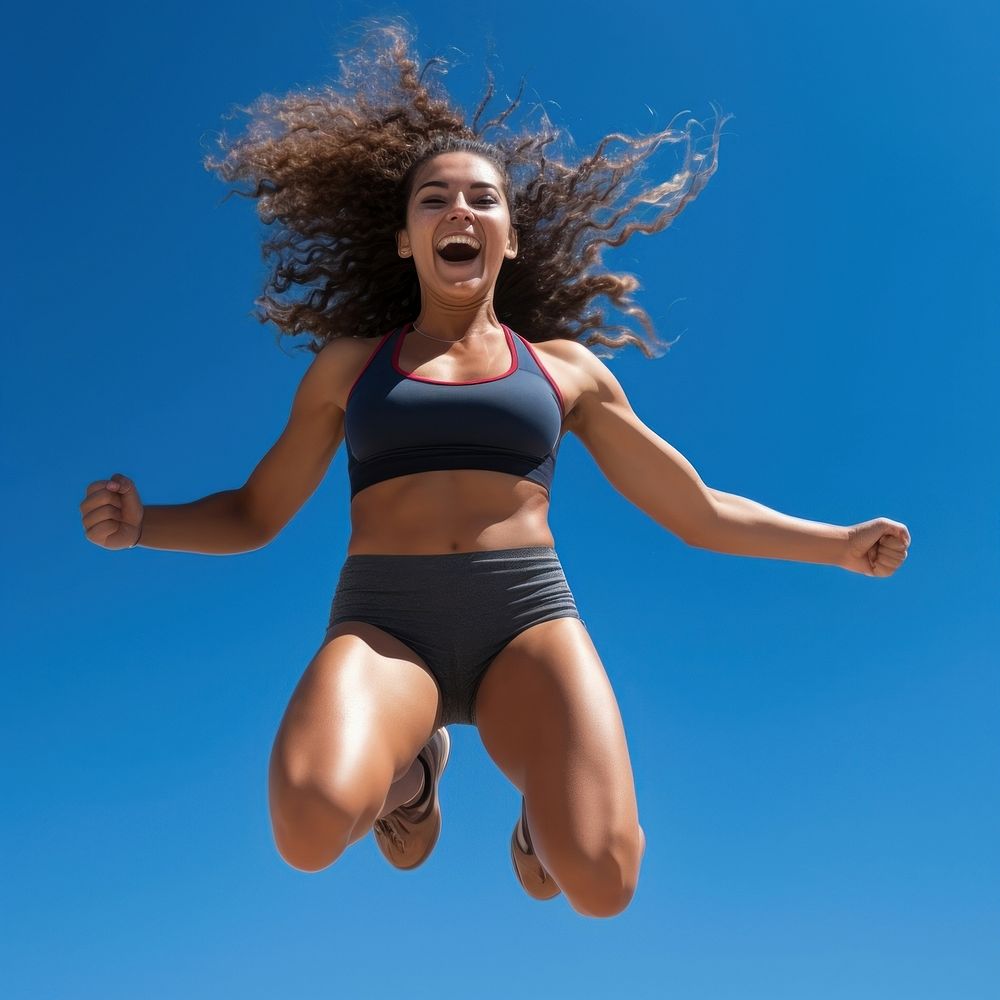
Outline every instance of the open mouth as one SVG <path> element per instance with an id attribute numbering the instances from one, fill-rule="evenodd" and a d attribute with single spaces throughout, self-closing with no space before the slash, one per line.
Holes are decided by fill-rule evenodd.
<path id="1" fill-rule="evenodd" d="M 443 260 L 450 262 L 466 262 L 474 259 L 481 253 L 481 244 L 475 237 L 460 235 L 452 235 L 444 238 L 437 244 L 436 251 Z"/>

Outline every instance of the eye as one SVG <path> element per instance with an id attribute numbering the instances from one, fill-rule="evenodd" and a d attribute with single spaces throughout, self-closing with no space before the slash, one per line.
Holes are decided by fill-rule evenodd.
<path id="1" fill-rule="evenodd" d="M 499 202 L 493 195 L 484 195 L 476 200 L 476 204 L 481 204 L 489 206 L 499 204 Z M 445 199 L 438 197 L 430 197 L 422 200 L 421 205 L 437 205 L 445 203 Z"/>

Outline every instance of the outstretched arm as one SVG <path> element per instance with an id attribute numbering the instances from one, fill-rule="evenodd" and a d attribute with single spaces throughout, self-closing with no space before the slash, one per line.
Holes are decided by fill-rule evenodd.
<path id="1" fill-rule="evenodd" d="M 584 346 L 575 342 L 567 342 L 566 350 L 584 373 L 586 384 L 568 417 L 567 429 L 577 435 L 611 485 L 622 495 L 656 522 L 689 544 L 702 547 L 715 536 L 720 518 L 720 505 L 691 463 L 676 449 L 643 423 L 633 409 L 617 379 L 603 363 Z"/>
<path id="2" fill-rule="evenodd" d="M 706 485 L 688 460 L 643 423 L 633 410 L 620 384 L 604 363 L 582 345 L 573 344 L 573 357 L 588 376 L 588 386 L 573 409 L 568 429 L 575 432 L 613 486 L 630 501 L 689 545 L 729 554 L 833 565 L 870 576 L 889 576 L 905 558 L 910 536 L 904 524 L 883 518 L 848 527 L 792 517 L 740 496 L 712 489 Z"/>
<path id="3" fill-rule="evenodd" d="M 713 535 L 705 547 L 728 554 L 834 565 L 843 565 L 850 532 L 849 527 L 802 519 L 784 514 L 742 496 L 711 490 L 718 506 L 719 516 Z"/>
<path id="4" fill-rule="evenodd" d="M 893 574 L 907 558 L 910 541 L 909 531 L 904 524 L 884 517 L 848 526 L 842 526 L 806 520 L 786 515 L 741 496 L 710 490 L 721 512 L 713 544 L 705 546 L 725 553 L 835 565 L 846 570 L 868 576 L 884 578 Z"/>

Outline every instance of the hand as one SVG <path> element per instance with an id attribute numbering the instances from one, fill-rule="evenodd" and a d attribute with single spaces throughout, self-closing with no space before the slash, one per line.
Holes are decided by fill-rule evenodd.
<path id="1" fill-rule="evenodd" d="M 108 480 L 95 481 L 88 486 L 86 496 L 79 506 L 86 537 L 90 541 L 107 549 L 118 550 L 132 546 L 139 538 L 144 509 L 134 484 L 129 478 L 117 473 Z"/>
<path id="2" fill-rule="evenodd" d="M 845 554 L 841 566 L 850 571 L 873 577 L 887 577 L 892 575 L 906 559 L 911 536 L 905 525 L 886 518 L 878 518 L 849 527 Z"/>

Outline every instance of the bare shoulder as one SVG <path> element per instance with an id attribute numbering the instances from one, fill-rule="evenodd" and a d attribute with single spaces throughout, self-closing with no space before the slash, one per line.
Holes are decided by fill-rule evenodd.
<path id="1" fill-rule="evenodd" d="M 328 342 L 316 355 L 306 377 L 315 376 L 315 380 L 338 408 L 344 410 L 352 386 L 382 340 L 382 336 L 370 338 L 354 337 L 337 337 Z"/>
<path id="2" fill-rule="evenodd" d="M 575 430 L 593 401 L 602 397 L 624 399 L 624 392 L 610 369 L 587 347 L 578 341 L 562 338 L 559 338 L 532 345 L 558 382 L 567 406 L 566 428 Z"/>
<path id="3" fill-rule="evenodd" d="M 572 371 L 575 375 L 581 389 L 592 392 L 609 377 L 614 377 L 606 365 L 588 347 L 577 341 L 565 338 L 558 338 L 532 345 L 537 351 L 545 356 L 545 360 L 552 358 Z"/>

